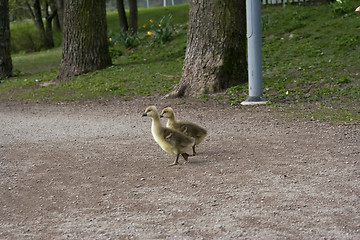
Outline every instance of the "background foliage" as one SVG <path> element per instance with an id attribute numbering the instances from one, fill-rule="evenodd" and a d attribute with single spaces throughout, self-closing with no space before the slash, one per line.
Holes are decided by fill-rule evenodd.
<path id="1" fill-rule="evenodd" d="M 360 14 L 354 12 L 355 8 L 360 5 L 360 1 L 350 0 L 345 3 L 344 11 L 337 10 L 339 3 L 309 6 L 268 7 L 262 10 L 263 44 L 263 67 L 264 93 L 273 109 L 286 112 L 291 116 L 314 120 L 318 119 L 337 122 L 360 123 L 360 37 L 358 33 L 360 29 Z M 119 54 L 113 56 L 113 66 L 103 70 L 83 75 L 67 83 L 56 85 L 45 84 L 55 78 L 61 55 L 60 48 L 28 54 L 23 50 L 12 55 L 16 76 L 7 80 L 0 80 L 0 100 L 56 102 L 118 97 L 126 99 L 157 94 L 165 95 L 180 79 L 186 44 L 186 40 L 188 5 L 180 5 L 175 7 L 139 9 L 139 31 L 131 48 L 125 44 L 119 44 Z M 241 84 L 220 94 L 199 96 L 199 101 L 216 100 L 227 101 L 232 105 L 239 105 L 248 95 L 248 84 Z M 171 14 L 172 18 L 169 25 L 173 30 L 171 40 L 162 44 L 155 43 L 153 37 L 148 35 L 150 19 L 157 23 Z M 11 24 L 12 41 L 16 41 L 36 31 L 31 22 L 22 21 Z M 108 29 L 113 33 L 118 33 L 120 29 L 116 12 L 107 12 Z"/>

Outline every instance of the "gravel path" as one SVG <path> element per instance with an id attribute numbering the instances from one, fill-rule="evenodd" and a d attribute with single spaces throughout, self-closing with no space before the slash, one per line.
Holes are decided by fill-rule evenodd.
<path id="1" fill-rule="evenodd" d="M 114 100 L 110 102 L 71 104 L 30 104 L 0 103 L 0 239 L 360 239 L 360 127 L 356 125 L 349 126 L 335 125 L 322 122 L 286 120 L 268 106 L 232 108 L 218 102 L 201 102 L 194 100 L 157 100 L 153 97 L 123 102 Z M 151 120 L 140 116 L 145 107 L 155 104 L 160 108 L 169 105 L 173 107 L 179 119 L 193 121 L 207 128 L 210 134 L 197 149 L 198 155 L 189 159 L 188 163 L 172 167 L 166 167 L 173 162 L 175 157 L 162 151 L 152 138 L 150 130 Z"/>

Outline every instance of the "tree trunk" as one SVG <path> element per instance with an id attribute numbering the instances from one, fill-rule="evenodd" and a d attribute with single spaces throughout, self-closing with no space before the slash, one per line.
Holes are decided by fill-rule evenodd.
<path id="1" fill-rule="evenodd" d="M 48 38 L 47 34 L 46 36 L 46 32 L 42 19 L 41 8 L 40 1 L 38 0 L 34 0 L 32 8 L 27 0 L 25 0 L 25 4 L 27 5 L 28 9 L 36 27 L 38 30 L 41 42 L 42 42 L 42 47 L 46 49 L 52 48 L 54 47 L 54 43 L 51 34 L 51 38 Z"/>
<path id="2" fill-rule="evenodd" d="M 128 24 L 125 11 L 124 4 L 124 0 L 116 0 L 116 3 L 119 19 L 121 29 L 123 32 L 127 32 L 128 30 Z"/>
<path id="3" fill-rule="evenodd" d="M 130 10 L 129 17 L 129 28 L 132 34 L 136 33 L 138 29 L 138 13 L 137 4 L 137 0 L 129 0 L 129 12 Z"/>
<path id="4" fill-rule="evenodd" d="M 10 36 L 9 15 L 9 9 L 8 0 L 0 0 L 0 78 L 4 77 L 8 77 L 11 76 L 12 72 L 12 61 L 10 53 Z"/>
<path id="5" fill-rule="evenodd" d="M 246 40 L 246 15 L 245 0 L 191 0 L 190 3 L 188 32 L 186 53 L 180 82 L 168 96 L 170 97 L 193 96 L 217 92 L 247 81 Z"/>
<path id="6" fill-rule="evenodd" d="M 61 30 L 63 27 L 64 11 L 64 0 L 55 0 L 56 11 L 57 13 L 59 23 Z"/>
<path id="7" fill-rule="evenodd" d="M 61 28 L 59 16 L 57 12 L 55 16 L 54 15 L 53 24 L 53 28 L 55 32 L 60 32 L 61 30 Z"/>
<path id="8" fill-rule="evenodd" d="M 48 42 L 49 46 L 49 48 L 53 48 L 54 46 L 53 36 L 52 25 L 52 19 L 53 21 L 55 14 L 56 16 L 56 10 L 54 4 L 51 5 L 52 12 L 53 13 L 49 14 L 49 4 L 47 0 L 45 0 L 45 15 L 46 25 L 45 32 L 45 36 Z"/>
<path id="9" fill-rule="evenodd" d="M 64 10 L 63 41 L 62 43 L 63 49 L 62 59 L 57 77 L 57 81 L 67 81 L 81 74 L 101 69 L 111 65 L 111 60 L 109 52 L 107 34 L 106 12 L 105 7 L 105 0 L 90 0 L 86 1 L 76 0 L 65 1 Z"/>

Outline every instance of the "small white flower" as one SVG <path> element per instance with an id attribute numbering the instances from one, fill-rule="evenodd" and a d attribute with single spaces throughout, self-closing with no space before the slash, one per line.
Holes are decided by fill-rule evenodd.
<path id="1" fill-rule="evenodd" d="M 289 93 L 289 91 L 285 91 L 287 92 L 284 94 L 288 95 Z"/>

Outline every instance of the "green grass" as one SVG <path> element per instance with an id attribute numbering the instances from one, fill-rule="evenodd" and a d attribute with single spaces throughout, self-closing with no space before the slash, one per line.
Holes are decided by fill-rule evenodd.
<path id="1" fill-rule="evenodd" d="M 310 118 L 317 120 L 328 120 L 334 122 L 360 122 L 359 110 L 360 106 L 360 42 L 360 15 L 353 12 L 356 6 L 360 5 L 360 1 L 352 1 L 352 12 L 342 15 L 334 14 L 330 5 L 310 6 L 288 6 L 284 8 L 271 8 L 263 10 L 262 15 L 264 20 L 263 25 L 263 74 L 264 94 L 274 107 L 287 107 L 283 110 L 296 117 Z M 247 83 L 238 86 L 228 89 L 229 99 L 232 105 L 236 105 L 247 98 L 248 87 Z M 306 111 L 303 106 L 307 106 Z"/>
<path id="2" fill-rule="evenodd" d="M 360 123 L 360 33 L 360 15 L 353 12 L 334 13 L 332 5 L 321 5 L 317 6 L 291 6 L 275 8 L 266 8 L 262 10 L 263 26 L 263 66 L 264 94 L 273 110 L 286 112 L 290 117 L 312 120 L 321 120 L 335 122 Z M 55 79 L 62 52 L 59 48 L 30 54 L 13 54 L 13 62 L 16 76 L 6 80 L 0 80 L 0 100 L 35 101 L 47 101 L 51 102 L 81 100 L 116 97 L 127 99 L 140 96 L 147 96 L 170 91 L 180 79 L 186 44 L 186 29 L 188 5 L 180 5 L 175 7 L 139 9 L 139 44 L 131 50 L 122 49 L 122 56 L 113 58 L 113 66 L 103 70 L 83 75 L 65 83 L 43 87 L 39 84 Z M 176 30 L 172 40 L 164 44 L 154 43 L 146 34 L 147 28 L 143 30 L 142 25 L 149 25 L 149 18 L 157 22 L 170 13 L 173 17 L 172 21 Z M 248 96 L 248 84 L 243 84 L 230 88 L 222 94 L 200 96 L 199 101 L 212 99 L 222 101 L 226 100 L 232 105 L 237 105 Z M 108 30 L 118 31 L 117 12 L 108 12 Z M 349 2 L 355 6 L 360 4 L 358 0 Z"/>
<path id="3" fill-rule="evenodd" d="M 12 55 L 12 59 L 14 71 L 15 73 L 20 72 L 36 72 L 40 71 L 44 69 L 49 69 L 57 67 L 60 64 L 62 52 L 60 48 L 49 49 L 51 50 L 42 51 L 30 54 L 14 54 Z"/>
<path id="4" fill-rule="evenodd" d="M 40 38 L 37 30 L 32 20 L 25 20 L 23 21 L 15 21 L 10 23 L 11 41 L 10 47 L 12 53 L 27 53 L 39 51 L 41 50 Z M 60 32 L 53 31 L 53 35 L 54 43 L 55 47 L 60 47 L 61 43 L 61 39 L 62 37 Z"/>
<path id="5" fill-rule="evenodd" d="M 61 59 L 61 48 L 27 54 L 19 53 L 12 55 L 14 72 L 16 77 L 8 79 L 3 79 L 0 85 L 0 99 L 15 99 L 21 101 L 67 101 L 113 97 L 122 97 L 126 99 L 138 96 L 147 96 L 158 93 L 168 92 L 180 79 L 186 44 L 186 25 L 188 18 L 188 5 L 178 5 L 173 7 L 144 9 L 139 9 L 139 45 L 135 48 L 128 50 L 124 47 L 120 50 L 124 52 L 121 57 L 113 59 L 113 66 L 103 70 L 82 75 L 69 82 L 42 87 L 41 84 L 55 79 Z M 156 23 L 169 14 L 172 14 L 172 24 L 175 29 L 173 39 L 165 44 L 159 44 L 152 41 L 150 36 L 146 35 L 151 19 Z M 119 27 L 117 12 L 109 12 L 107 16 L 109 30 L 118 31 Z M 19 27 L 24 25 L 31 29 L 29 21 L 17 24 L 14 31 L 24 29 Z M 36 28 L 30 31 L 35 35 Z M 145 29 L 141 27 L 147 25 Z"/>

